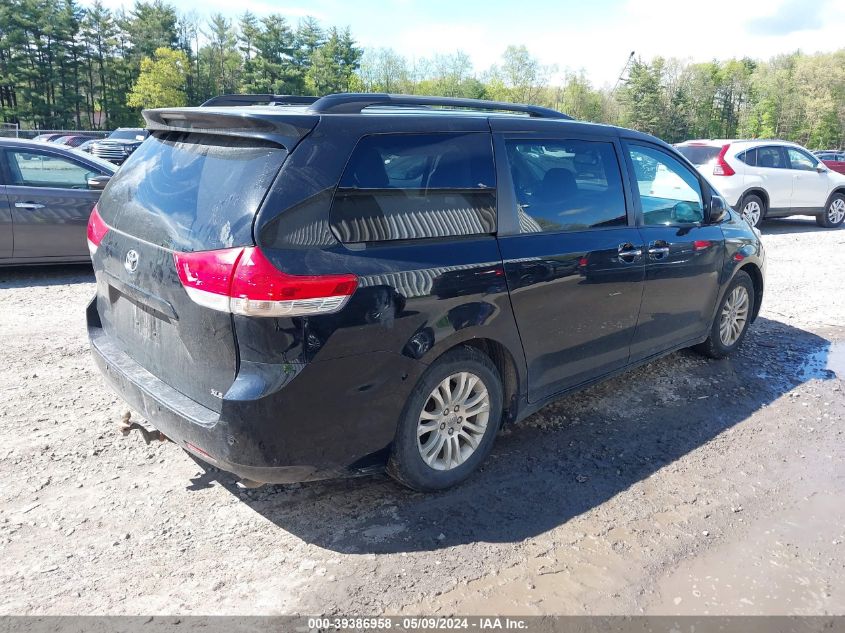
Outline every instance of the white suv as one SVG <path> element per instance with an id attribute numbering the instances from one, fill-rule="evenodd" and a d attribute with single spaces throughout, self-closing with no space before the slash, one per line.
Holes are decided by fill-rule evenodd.
<path id="1" fill-rule="evenodd" d="M 686 141 L 675 146 L 711 183 L 736 210 L 741 211 L 752 226 L 758 226 L 763 219 L 796 215 L 814 215 L 819 226 L 830 228 L 839 227 L 845 219 L 845 176 L 829 169 L 815 156 L 799 145 L 784 141 L 711 139 Z"/>

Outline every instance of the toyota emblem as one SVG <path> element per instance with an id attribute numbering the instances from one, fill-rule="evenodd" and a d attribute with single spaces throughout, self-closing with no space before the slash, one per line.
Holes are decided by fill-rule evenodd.
<path id="1" fill-rule="evenodd" d="M 136 271 L 138 265 L 139 257 L 138 253 L 134 249 L 128 251 L 125 256 L 124 267 L 128 272 L 133 273 Z"/>

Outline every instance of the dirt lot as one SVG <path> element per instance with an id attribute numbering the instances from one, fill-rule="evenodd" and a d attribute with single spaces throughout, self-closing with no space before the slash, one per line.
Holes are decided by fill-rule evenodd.
<path id="1" fill-rule="evenodd" d="M 82 312 L 93 291 L 91 268 L 0 271 L 0 614 L 283 613 L 566 613 L 589 614 L 683 613 L 845 613 L 845 393 L 845 231 L 821 231 L 809 220 L 770 222 L 764 229 L 769 265 L 765 305 L 740 355 L 717 363 L 685 351 L 563 400 L 502 434 L 484 470 L 459 489 L 436 495 L 412 494 L 383 477 L 240 492 L 226 475 L 206 474 L 172 443 L 146 446 L 136 434 L 124 439 L 115 427 L 126 408 L 104 384 L 89 358 Z"/>

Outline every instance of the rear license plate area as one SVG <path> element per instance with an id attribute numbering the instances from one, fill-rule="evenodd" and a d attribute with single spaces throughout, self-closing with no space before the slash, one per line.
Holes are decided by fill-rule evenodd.
<path id="1" fill-rule="evenodd" d="M 125 297 L 125 300 L 131 304 L 131 309 L 133 324 L 136 333 L 144 340 L 150 342 L 157 342 L 160 332 L 160 319 L 148 308 L 130 299 Z"/>

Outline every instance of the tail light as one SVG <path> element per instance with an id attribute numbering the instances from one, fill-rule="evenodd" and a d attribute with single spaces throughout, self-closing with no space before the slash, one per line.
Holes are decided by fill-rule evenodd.
<path id="1" fill-rule="evenodd" d="M 95 205 L 89 217 L 87 228 L 87 241 L 90 254 L 94 255 L 103 239 L 110 229 L 103 220 L 99 213 L 97 204 Z"/>
<path id="2" fill-rule="evenodd" d="M 208 308 L 240 315 L 272 317 L 316 315 L 332 313 L 341 310 L 357 287 L 357 276 L 350 274 L 303 276 L 286 274 L 277 269 L 257 247 L 249 247 L 189 253 L 174 253 L 174 260 L 180 280 L 190 298 L 196 303 Z"/>
<path id="3" fill-rule="evenodd" d="M 735 171 L 724 159 L 725 156 L 731 144 L 727 144 L 723 146 L 716 159 L 716 163 L 713 170 L 713 175 L 724 176 L 730 176 L 735 175 Z"/>

